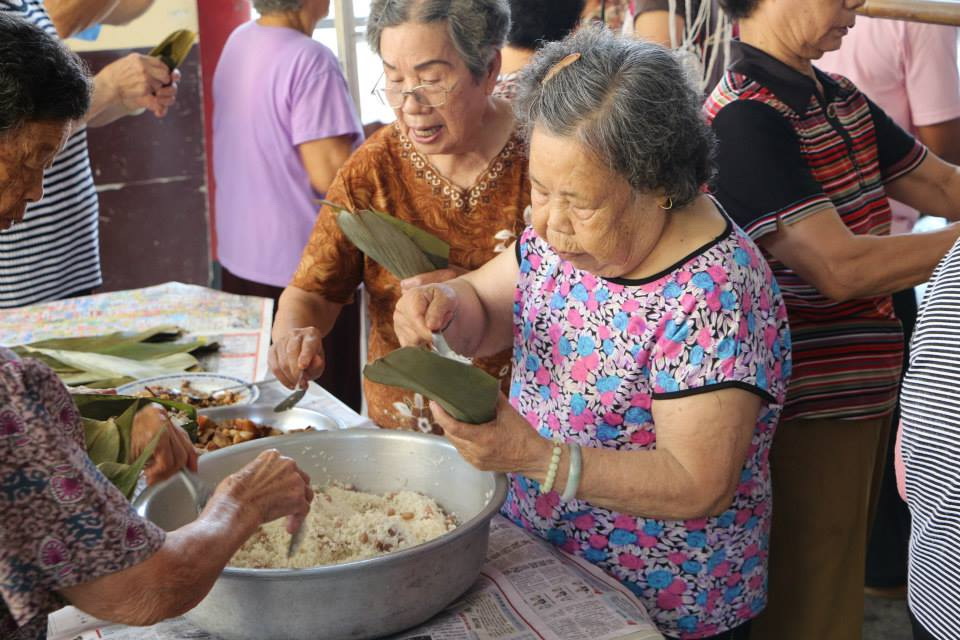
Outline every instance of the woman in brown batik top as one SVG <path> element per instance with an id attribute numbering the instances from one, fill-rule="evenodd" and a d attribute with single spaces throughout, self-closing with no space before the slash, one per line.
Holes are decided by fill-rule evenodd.
<path id="1" fill-rule="evenodd" d="M 523 215 L 531 200 L 525 152 L 509 103 L 490 97 L 500 71 L 500 52 L 510 19 L 507 0 L 461 0 L 453 2 L 373 1 L 367 39 L 383 60 L 384 80 L 377 93 L 396 111 L 397 122 L 373 135 L 341 169 L 326 198 L 351 210 L 371 208 L 389 213 L 440 237 L 450 245 L 450 268 L 401 282 L 377 263 L 363 256 L 338 229 L 333 210 L 322 208 L 298 270 L 281 297 L 273 333 L 269 365 L 280 381 L 290 387 L 318 376 L 326 366 L 337 367 L 337 362 L 326 363 L 321 340 L 332 326 L 342 306 L 351 301 L 360 283 L 368 293 L 371 328 L 367 358 L 374 360 L 399 347 L 392 325 L 393 307 L 405 287 L 450 279 L 464 270 L 476 269 L 508 246 L 524 225 Z M 363 381 L 369 415 L 380 427 L 438 431 L 424 399 L 414 393 Z M 506 383 L 509 371 L 509 352 L 476 361 L 483 368 Z"/>

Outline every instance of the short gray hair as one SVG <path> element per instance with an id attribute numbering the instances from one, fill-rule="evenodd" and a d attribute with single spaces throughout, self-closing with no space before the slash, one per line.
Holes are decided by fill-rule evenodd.
<path id="1" fill-rule="evenodd" d="M 374 52 L 380 55 L 380 43 L 383 30 L 410 22 L 422 24 L 446 22 L 450 38 L 461 58 L 476 79 L 480 79 L 487 73 L 490 63 L 498 51 L 504 44 L 510 25 L 510 8 L 507 0 L 372 0 L 367 29 L 367 40 Z"/>
<path id="2" fill-rule="evenodd" d="M 279 13 L 297 11 L 302 8 L 303 0 L 252 0 L 253 7 L 258 13 L 263 14 Z"/>
<path id="3" fill-rule="evenodd" d="M 585 27 L 561 41 L 545 45 L 521 74 L 514 108 L 528 135 L 537 124 L 556 136 L 573 136 L 611 169 L 625 178 L 635 191 L 645 193 L 662 189 L 676 206 L 684 206 L 696 198 L 713 173 L 714 137 L 701 112 L 702 96 L 674 53 L 658 45 L 642 41 L 616 37 L 605 28 Z M 577 52 L 581 56 L 544 83 L 544 79 L 558 62 Z"/>

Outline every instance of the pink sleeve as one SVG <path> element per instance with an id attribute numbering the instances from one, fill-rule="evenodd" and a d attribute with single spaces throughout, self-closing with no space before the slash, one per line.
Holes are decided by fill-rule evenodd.
<path id="1" fill-rule="evenodd" d="M 957 27 L 914 23 L 906 23 L 904 54 L 906 89 L 911 111 L 911 120 L 914 127 L 934 125 L 960 117 L 960 77 L 957 64 Z"/>
<path id="2" fill-rule="evenodd" d="M 907 497 L 905 483 L 905 467 L 902 452 L 902 420 L 898 425 L 894 455 L 894 463 L 897 488 L 902 500 L 907 501 Z"/>

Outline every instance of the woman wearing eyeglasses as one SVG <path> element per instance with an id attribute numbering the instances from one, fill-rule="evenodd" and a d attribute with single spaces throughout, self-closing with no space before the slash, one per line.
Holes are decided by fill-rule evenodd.
<path id="1" fill-rule="evenodd" d="M 353 210 L 372 208 L 384 211 L 438 236 L 451 245 L 450 268 L 401 282 L 376 263 L 364 257 L 338 229 L 332 210 L 322 209 L 295 276 L 281 297 L 273 332 L 270 365 L 277 378 L 292 388 L 302 379 L 312 379 L 338 362 L 328 362 L 322 343 L 344 304 L 350 302 L 361 282 L 369 295 L 371 328 L 367 357 L 373 360 L 399 347 L 392 325 L 393 309 L 403 288 L 449 279 L 462 271 L 477 268 L 508 246 L 523 227 L 523 213 L 531 202 L 524 145 L 516 131 L 510 104 L 491 97 L 500 69 L 500 53 L 509 25 L 509 6 L 506 0 L 373 0 L 366 35 L 371 46 L 382 58 L 384 74 L 376 93 L 396 112 L 397 122 L 377 132 L 343 166 L 327 193 L 327 199 Z M 364 381 L 369 416 L 382 427 L 407 429 L 438 430 L 422 397 Z M 477 360 L 477 364 L 504 381 L 508 375 L 509 351 Z"/>

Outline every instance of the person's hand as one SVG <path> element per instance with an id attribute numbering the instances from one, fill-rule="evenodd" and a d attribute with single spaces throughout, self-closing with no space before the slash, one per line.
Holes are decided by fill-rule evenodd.
<path id="1" fill-rule="evenodd" d="M 135 112 L 141 109 L 148 109 L 159 117 L 163 117 L 176 95 L 176 81 L 179 77 L 178 73 L 171 74 L 165 63 L 157 58 L 136 53 L 132 53 L 108 65 L 98 74 L 103 78 L 112 94 L 114 102 L 120 105 L 129 112 Z M 167 89 L 163 93 L 163 103 L 157 94 L 163 89 Z"/>
<path id="2" fill-rule="evenodd" d="M 156 100 L 159 107 L 157 110 L 153 110 L 154 115 L 158 118 L 162 118 L 166 116 L 171 106 L 175 104 L 178 91 L 178 85 L 181 75 L 180 71 L 174 70 L 171 74 L 171 82 L 157 90 L 155 93 Z"/>
<path id="3" fill-rule="evenodd" d="M 153 453 L 144 468 L 144 472 L 148 486 L 166 479 L 185 467 L 196 473 L 197 469 L 197 454 L 187 433 L 171 421 L 167 412 L 161 405 L 151 404 L 140 409 L 134 417 L 131 436 L 131 460 L 136 460 L 159 431 L 161 434 Z"/>
<path id="4" fill-rule="evenodd" d="M 465 460 L 478 469 L 485 471 L 526 474 L 544 468 L 549 462 L 552 446 L 550 441 L 540 436 L 534 428 L 516 411 L 505 396 L 501 393 L 498 400 L 497 415 L 493 421 L 478 425 L 460 422 L 448 414 L 438 403 L 431 401 L 430 408 L 434 419 L 443 429 L 446 436 Z"/>
<path id="5" fill-rule="evenodd" d="M 319 377 L 323 372 L 326 365 L 321 332 L 315 327 L 295 328 L 284 335 L 276 337 L 268 352 L 268 365 L 278 381 L 288 388 L 293 389 L 301 379 L 308 382 Z"/>
<path id="6" fill-rule="evenodd" d="M 458 305 L 456 292 L 452 287 L 442 284 L 434 284 L 406 290 L 398 301 L 394 311 L 394 330 L 401 346 L 418 346 L 432 344 L 432 332 L 443 332 L 453 319 Z"/>
<path id="7" fill-rule="evenodd" d="M 446 268 L 424 273 L 405 279 L 400 282 L 401 290 L 405 291 L 413 288 L 427 285 L 441 283 L 458 277 L 470 271 L 458 266 L 451 265 Z"/>
<path id="8" fill-rule="evenodd" d="M 300 528 L 309 510 L 313 497 L 309 476 L 301 470 L 293 459 L 283 456 L 275 449 L 262 452 L 259 456 L 239 470 L 226 478 L 217 486 L 214 495 L 228 495 L 240 505 L 251 510 L 262 524 L 287 516 L 286 530 L 292 534 Z"/>

